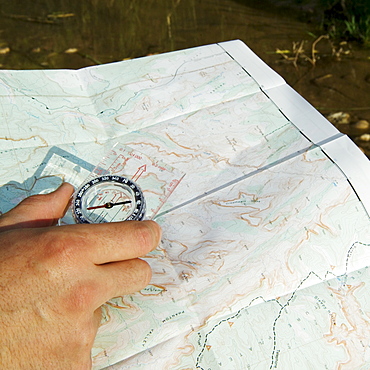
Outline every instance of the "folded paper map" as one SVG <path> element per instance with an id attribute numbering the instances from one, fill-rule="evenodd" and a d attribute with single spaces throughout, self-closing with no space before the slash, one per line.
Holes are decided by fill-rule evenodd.
<path id="1" fill-rule="evenodd" d="M 358 148 L 334 127 L 239 40 L 212 45 L 77 70 L 0 71 L 0 145 L 1 159 L 0 210 L 5 213 L 30 194 L 48 192 L 66 180 L 78 187 L 105 155 L 116 143 L 158 161 L 183 176 L 154 218 L 163 228 L 163 239 L 160 246 L 146 258 L 154 271 L 150 286 L 135 294 L 111 300 L 103 308 L 103 319 L 92 352 L 94 368 L 129 369 L 354 369 L 365 368 L 370 361 L 370 163 Z"/>

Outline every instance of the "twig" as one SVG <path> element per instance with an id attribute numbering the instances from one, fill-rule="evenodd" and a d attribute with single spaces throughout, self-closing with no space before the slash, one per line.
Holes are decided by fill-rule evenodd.
<path id="1" fill-rule="evenodd" d="M 25 15 L 9 14 L 2 12 L 3 16 L 9 18 L 22 21 L 38 23 L 47 24 L 51 24 L 55 25 L 58 24 L 54 21 L 49 19 L 47 19 L 40 17 L 30 17 Z"/>
<path id="2" fill-rule="evenodd" d="M 311 52 L 312 58 L 307 57 L 307 60 L 314 66 L 315 66 L 317 61 L 316 54 L 317 53 L 316 46 L 322 39 L 329 39 L 329 36 L 327 35 L 322 35 L 316 39 L 313 43 L 312 45 Z"/>

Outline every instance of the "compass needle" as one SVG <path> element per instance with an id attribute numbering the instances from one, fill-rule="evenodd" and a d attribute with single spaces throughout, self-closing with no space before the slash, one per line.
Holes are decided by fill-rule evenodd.
<path id="1" fill-rule="evenodd" d="M 88 210 L 92 210 L 101 208 L 105 208 L 109 209 L 115 206 L 119 205 L 123 205 L 128 204 L 133 202 L 130 200 L 126 200 L 128 201 L 123 201 L 115 203 L 108 202 L 103 205 L 87 207 L 86 209 Z"/>

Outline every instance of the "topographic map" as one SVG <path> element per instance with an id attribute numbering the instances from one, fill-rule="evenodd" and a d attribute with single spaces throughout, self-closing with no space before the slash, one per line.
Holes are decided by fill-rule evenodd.
<path id="1" fill-rule="evenodd" d="M 364 369 L 370 366 L 370 209 L 370 163 L 350 140 L 339 132 L 239 40 L 78 70 L 16 71 L 0 71 L 0 148 L 2 163 L 0 170 L 0 212 L 6 212 L 30 194 L 52 191 L 64 180 L 78 187 L 117 142 L 136 158 L 149 158 L 152 164 L 160 163 L 176 181 L 176 187 L 170 184 L 171 196 L 162 197 L 161 208 L 152 215 L 164 230 L 161 246 L 145 258 L 152 265 L 153 277 L 149 286 L 134 295 L 112 299 L 103 306 L 104 317 L 92 352 L 94 369 L 277 369 Z M 139 172 L 143 179 L 151 174 Z"/>

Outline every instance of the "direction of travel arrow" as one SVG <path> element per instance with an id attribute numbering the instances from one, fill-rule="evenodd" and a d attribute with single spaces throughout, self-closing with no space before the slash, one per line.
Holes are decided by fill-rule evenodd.
<path id="1" fill-rule="evenodd" d="M 133 176 L 131 180 L 134 181 L 138 181 L 138 180 L 142 175 L 145 171 L 146 173 L 146 165 L 143 165 L 139 167 L 136 172 Z"/>

